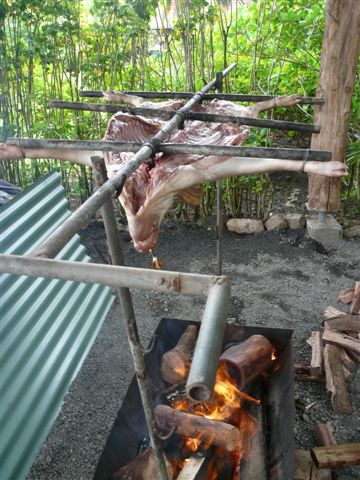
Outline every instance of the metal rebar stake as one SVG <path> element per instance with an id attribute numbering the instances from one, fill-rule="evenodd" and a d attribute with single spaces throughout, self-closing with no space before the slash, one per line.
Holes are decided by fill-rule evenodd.
<path id="1" fill-rule="evenodd" d="M 134 367 L 144 411 L 146 421 L 148 428 L 152 447 L 154 451 L 157 470 L 159 480 L 168 480 L 167 472 L 160 438 L 158 437 L 150 386 L 143 354 L 143 350 L 139 338 L 135 315 L 131 295 L 129 288 L 123 287 L 117 287 L 117 291 L 123 315 L 123 320 L 133 360 Z M 107 241 L 113 265 L 124 265 L 121 243 L 117 228 L 114 210 L 111 197 L 101 206 L 101 211 L 105 229 Z M 100 157 L 91 157 L 91 159 L 98 188 L 108 180 L 104 159 Z"/>
<path id="2" fill-rule="evenodd" d="M 217 275 L 222 275 L 222 254 L 223 232 L 223 220 L 222 209 L 223 205 L 222 200 L 222 183 L 221 179 L 216 181 L 217 197 L 217 221 L 216 230 L 217 252 Z M 223 87 L 223 77 L 222 72 L 216 72 L 216 87 L 217 93 L 222 93 Z"/>

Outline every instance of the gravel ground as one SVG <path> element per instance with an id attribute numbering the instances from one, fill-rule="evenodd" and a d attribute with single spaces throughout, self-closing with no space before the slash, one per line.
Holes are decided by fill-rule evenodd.
<path id="1" fill-rule="evenodd" d="M 312 330 L 319 329 L 321 314 L 326 306 L 332 305 L 346 311 L 346 306 L 336 305 L 336 297 L 340 289 L 353 286 L 360 273 L 360 239 L 343 240 L 338 248 L 327 252 L 320 246 L 306 237 L 305 230 L 266 232 L 256 236 L 242 236 L 225 231 L 224 244 L 224 274 L 230 276 L 232 283 L 232 298 L 229 315 L 231 321 L 247 325 L 265 326 L 294 329 L 294 349 L 297 362 L 308 363 L 311 351 L 306 341 Z M 100 454 L 133 374 L 133 368 L 117 305 L 114 305 L 90 353 L 64 402 L 62 410 L 28 477 L 34 479 L 88 480 L 92 478 Z M 297 448 L 315 447 L 313 428 L 316 422 L 331 422 L 338 443 L 360 442 L 360 376 L 358 371 L 349 383 L 349 392 L 353 410 L 351 415 L 335 414 L 331 408 L 329 398 L 323 385 L 296 382 L 296 419 L 295 434 Z M 158 250 L 167 270 L 213 274 L 216 270 L 216 243 L 212 226 L 202 227 L 166 221 L 162 229 Z M 200 320 L 204 304 L 202 298 L 147 292 L 134 290 L 133 296 L 139 329 L 143 342 L 147 344 L 161 317 Z M 94 221 L 82 234 L 83 241 L 91 255 L 99 261 L 108 260 L 102 221 Z M 121 231 L 126 265 L 147 267 L 150 259 L 139 254 L 131 247 L 129 235 L 126 231 Z M 335 471 L 334 478 L 341 480 L 360 478 L 360 470 L 354 467 Z M 304 407 L 314 402 L 314 406 L 305 412 Z"/>

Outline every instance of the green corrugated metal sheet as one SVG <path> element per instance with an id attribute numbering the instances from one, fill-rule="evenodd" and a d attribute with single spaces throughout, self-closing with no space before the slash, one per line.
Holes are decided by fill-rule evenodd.
<path id="1" fill-rule="evenodd" d="M 0 480 L 19 480 L 25 478 L 45 439 L 60 409 L 63 399 L 97 335 L 113 300 L 111 290 L 104 286 L 3 274 L 0 278 L 1 306 L 0 339 L 1 370 L 0 377 Z M 52 172 L 13 199 L 0 209 L 1 234 L 0 249 L 1 253 L 24 255 L 33 252 L 70 214 L 59 174 Z M 91 261 L 76 235 L 55 258 L 83 262 Z"/>

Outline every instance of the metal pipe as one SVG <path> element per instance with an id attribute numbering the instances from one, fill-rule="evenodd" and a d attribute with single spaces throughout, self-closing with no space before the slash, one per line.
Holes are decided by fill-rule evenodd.
<path id="1" fill-rule="evenodd" d="M 157 472 L 160 480 L 168 480 L 167 471 L 160 439 L 157 433 L 157 429 L 152 398 L 150 382 L 147 374 L 146 367 L 143 355 L 143 350 L 139 338 L 135 315 L 131 295 L 129 288 L 122 287 L 118 287 L 117 291 L 123 315 L 123 321 L 127 336 L 133 361 L 136 376 L 152 447 L 155 454 L 155 459 L 157 467 Z M 108 198 L 102 206 L 101 211 L 108 245 L 113 265 L 123 265 L 123 256 L 120 237 L 117 227 L 112 200 Z M 99 187 L 108 180 L 104 159 L 100 157 L 92 157 L 91 161 L 95 172 L 96 183 Z"/>
<path id="2" fill-rule="evenodd" d="M 217 99 L 233 101 L 252 102 L 260 102 L 279 97 L 274 95 L 259 95 L 237 94 L 206 94 L 204 98 L 206 100 L 210 100 Z M 186 99 L 191 98 L 194 94 L 190 92 L 164 92 L 142 91 L 121 91 L 123 94 L 134 95 L 145 98 L 166 99 Z M 103 91 L 82 91 L 78 93 L 80 97 L 103 98 Z M 301 102 L 303 104 L 323 104 L 325 100 L 321 97 L 302 97 Z"/>
<path id="3" fill-rule="evenodd" d="M 120 168 L 117 174 L 110 179 L 103 185 L 66 220 L 33 254 L 34 256 L 54 257 L 80 229 L 87 226 L 95 212 L 100 208 L 102 204 L 116 192 L 119 195 L 128 176 L 132 173 L 146 160 L 153 154 L 153 149 L 147 145 L 143 145 L 133 158 Z M 203 94 L 211 90 L 216 84 L 216 79 L 213 79 L 184 106 L 180 111 L 176 112 L 172 119 L 153 137 L 153 140 L 161 142 L 168 138 L 172 131 L 182 123 L 183 119 L 182 113 L 188 113 L 195 105 L 201 101 Z M 225 75 L 235 68 L 236 64 L 232 64 L 222 73 Z"/>
<path id="4" fill-rule="evenodd" d="M 304 123 L 276 120 L 260 119 L 256 118 L 231 115 L 214 114 L 195 112 L 189 112 L 186 116 L 186 120 L 196 120 L 206 122 L 229 123 L 266 128 L 272 128 L 280 130 L 301 131 L 311 133 L 320 133 L 320 125 L 313 125 Z M 168 120 L 177 115 L 177 112 L 160 109 L 136 107 L 132 107 L 120 105 L 112 105 L 83 102 L 72 102 L 52 100 L 49 103 L 49 107 L 82 111 L 108 112 L 113 113 L 122 112 L 152 118 L 158 118 L 164 120 Z"/>
<path id="5" fill-rule="evenodd" d="M 226 323 L 227 313 L 230 301 L 230 281 L 225 277 L 218 277 L 216 283 L 210 288 L 206 304 L 194 353 L 186 386 L 187 395 L 193 400 L 203 402 L 209 400 L 212 393 L 215 382 L 217 368 L 222 347 Z"/>
<path id="6" fill-rule="evenodd" d="M 207 295 L 210 286 L 216 278 L 215 276 L 164 271 L 160 271 L 129 267 L 55 260 L 51 259 L 26 256 L 0 254 L 0 272 L 5 273 L 60 279 L 93 284 L 93 283 L 106 285 L 117 288 L 122 287 L 137 288 L 162 292 L 174 292 L 186 295 Z"/>
<path id="7" fill-rule="evenodd" d="M 217 253 L 217 275 L 222 275 L 222 254 L 223 232 L 223 219 L 222 210 L 223 206 L 222 197 L 222 180 L 220 179 L 216 181 L 217 215 L 216 233 Z M 222 72 L 217 72 L 216 76 L 217 80 L 217 93 L 222 93 L 223 89 L 223 81 Z"/>
<path id="8" fill-rule="evenodd" d="M 332 157 L 332 153 L 328 151 L 300 149 L 293 149 L 266 147 L 221 146 L 213 145 L 178 144 L 166 143 L 160 143 L 158 150 L 168 154 L 179 153 L 205 155 L 217 155 L 260 158 L 271 158 L 289 160 L 296 160 L 303 161 L 306 154 L 308 153 L 307 159 L 313 161 L 330 161 Z M 35 139 L 19 137 L 9 137 L 6 141 L 7 144 L 20 146 L 24 149 L 46 149 L 63 150 L 115 152 L 119 151 L 126 152 L 137 152 L 141 147 L 143 143 L 135 142 L 118 142 L 73 140 L 47 139 Z"/>

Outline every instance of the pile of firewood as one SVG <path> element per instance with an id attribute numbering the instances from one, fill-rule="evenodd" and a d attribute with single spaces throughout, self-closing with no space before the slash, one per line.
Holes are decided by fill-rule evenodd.
<path id="1" fill-rule="evenodd" d="M 322 322 L 324 327 L 322 331 L 313 331 L 309 340 L 312 350 L 311 363 L 309 367 L 302 365 L 296 365 L 296 372 L 299 379 L 317 381 L 325 381 L 327 390 L 331 395 L 331 401 L 334 411 L 348 413 L 352 411 L 346 384 L 360 362 L 360 281 L 356 281 L 354 288 L 343 289 L 337 297 L 337 301 L 350 305 L 349 313 L 345 313 L 329 305 L 324 311 Z"/>

